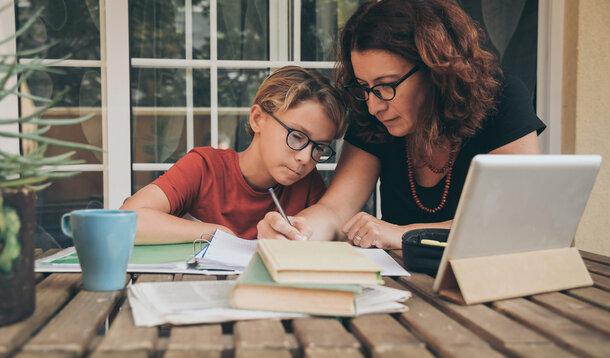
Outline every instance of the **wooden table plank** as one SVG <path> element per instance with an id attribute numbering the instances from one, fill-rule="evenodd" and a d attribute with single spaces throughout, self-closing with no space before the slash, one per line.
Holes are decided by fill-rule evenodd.
<path id="1" fill-rule="evenodd" d="M 169 341 L 164 358 L 194 357 L 217 358 L 221 358 L 224 349 L 222 328 L 220 324 L 212 325 L 187 326 L 183 327 L 173 327 L 171 330 Z"/>
<path id="2" fill-rule="evenodd" d="M 304 348 L 304 357 L 309 358 L 363 358 L 365 357 L 360 350 L 353 348 Z"/>
<path id="3" fill-rule="evenodd" d="M 348 332 L 338 320 L 331 318 L 299 318 L 292 321 L 292 327 L 295 335 L 300 344 L 303 349 L 336 348 L 352 348 L 358 350 L 361 348 L 359 341 L 355 339 L 353 335 Z"/>
<path id="4" fill-rule="evenodd" d="M 584 260 L 585 265 L 590 273 L 595 273 L 606 277 L 610 277 L 610 266 L 594 261 L 586 260 Z"/>
<path id="5" fill-rule="evenodd" d="M 235 358 L 292 358 L 292 356 L 288 350 L 265 349 L 259 350 L 250 350 L 238 349 L 235 353 Z"/>
<path id="6" fill-rule="evenodd" d="M 570 350 L 579 355 L 593 357 L 598 357 L 607 356 L 610 351 L 610 341 L 604 334 L 580 325 L 571 321 L 567 318 L 557 314 L 540 305 L 523 298 L 512 299 L 494 302 L 493 306 L 517 320 L 529 326 L 535 330 L 553 340 L 558 344 Z"/>
<path id="7" fill-rule="evenodd" d="M 96 292 L 90 291 L 81 291 L 30 341 L 22 349 L 24 353 L 45 355 L 49 353 L 67 353 L 79 356 L 85 352 L 96 331 L 108 315 L 121 295 L 121 291 Z"/>
<path id="8" fill-rule="evenodd" d="M 591 305 L 576 298 L 557 292 L 550 293 L 531 296 L 531 300 L 544 306 L 569 318 L 573 321 L 578 322 L 589 327 L 610 335 L 610 312 Z"/>
<path id="9" fill-rule="evenodd" d="M 77 356 L 72 352 L 53 352 L 55 353 L 50 353 L 44 354 L 44 358 L 76 358 Z M 38 353 L 36 353 L 20 352 L 20 353 L 14 356 L 14 358 L 39 358 L 42 356 Z"/>
<path id="10" fill-rule="evenodd" d="M 0 357 L 6 357 L 13 352 L 27 340 L 37 330 L 74 295 L 81 282 L 81 274 L 53 274 L 36 286 L 36 293 L 35 310 L 30 317 L 20 322 L 4 327 L 0 327 Z"/>
<path id="11" fill-rule="evenodd" d="M 425 344 L 417 338 L 397 321 L 389 315 L 364 315 L 351 320 L 350 325 L 351 330 L 360 341 L 364 343 L 368 350 L 375 357 L 410 356 L 425 357 L 434 357 L 425 347 Z"/>
<path id="12" fill-rule="evenodd" d="M 120 310 L 100 344 L 91 357 L 99 358 L 103 357 L 128 356 L 150 356 L 154 353 L 158 335 L 158 329 L 155 327 L 136 327 L 133 320 L 132 313 L 128 300 L 125 300 Z"/>
<path id="13" fill-rule="evenodd" d="M 400 320 L 410 329 L 415 332 L 418 337 L 427 344 L 429 348 L 441 356 L 452 357 L 502 357 L 503 355 L 492 349 L 490 345 L 458 322 L 446 315 L 416 294 L 408 300 L 409 310 L 400 314 Z"/>
<path id="14" fill-rule="evenodd" d="M 610 292 L 601 290 L 593 287 L 588 287 L 582 288 L 568 290 L 567 293 L 573 296 L 599 306 L 609 311 L 610 311 Z"/>
<path id="15" fill-rule="evenodd" d="M 595 261 L 606 265 L 610 265 L 610 257 L 594 253 L 581 250 L 579 250 L 580 253 L 583 258 L 591 261 Z"/>
<path id="16" fill-rule="evenodd" d="M 282 324 L 280 320 L 274 319 L 267 319 L 263 320 L 240 321 L 233 324 L 233 332 L 235 343 L 235 348 L 236 354 L 247 354 L 241 351 L 260 350 L 258 351 L 267 350 L 282 351 L 288 354 L 290 348 L 289 341 Z M 285 353 L 277 353 L 282 355 Z"/>
<path id="17" fill-rule="evenodd" d="M 604 290 L 606 291 L 610 291 L 610 277 L 608 277 L 600 275 L 594 273 L 590 273 L 592 280 L 593 278 L 594 286 Z"/>
<path id="18" fill-rule="evenodd" d="M 434 279 L 427 275 L 413 272 L 411 277 L 404 277 L 399 280 L 413 291 L 424 297 L 426 301 L 433 304 L 447 314 L 486 340 L 497 349 L 508 354 L 526 357 L 571 357 L 574 355 L 557 346 L 552 341 L 521 324 L 492 309 L 486 305 L 480 304 L 466 306 L 453 303 L 441 298 L 432 291 Z M 409 306 L 409 300 L 406 305 Z"/>

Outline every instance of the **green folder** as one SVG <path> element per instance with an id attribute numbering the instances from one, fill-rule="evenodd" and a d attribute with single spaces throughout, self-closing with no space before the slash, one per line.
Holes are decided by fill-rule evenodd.
<path id="1" fill-rule="evenodd" d="M 194 255 L 192 243 L 184 243 L 182 244 L 145 245 L 138 245 L 134 246 L 129 262 L 129 264 L 163 264 L 177 262 L 185 262 Z M 54 260 L 47 264 L 79 264 L 76 252 L 71 254 Z"/>

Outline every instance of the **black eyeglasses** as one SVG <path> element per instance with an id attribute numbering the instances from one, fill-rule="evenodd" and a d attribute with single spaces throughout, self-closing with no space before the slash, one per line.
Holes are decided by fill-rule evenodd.
<path id="1" fill-rule="evenodd" d="M 386 101 L 390 101 L 396 96 L 396 88 L 404 81 L 418 71 L 419 68 L 416 64 L 410 71 L 397 81 L 393 83 L 384 83 L 378 84 L 370 88 L 362 86 L 358 82 L 354 81 L 354 83 L 344 86 L 345 90 L 347 90 L 349 94 L 357 100 L 362 101 L 367 101 L 371 92 L 380 99 Z"/>
<path id="2" fill-rule="evenodd" d="M 302 150 L 312 143 L 313 147 L 311 154 L 311 158 L 318 163 L 326 162 L 332 158 L 335 154 L 335 150 L 328 145 L 311 140 L 305 133 L 296 129 L 289 127 L 286 125 L 271 113 L 264 109 L 262 110 L 268 114 L 285 128 L 288 132 L 286 138 L 286 145 L 293 150 L 298 151 Z"/>

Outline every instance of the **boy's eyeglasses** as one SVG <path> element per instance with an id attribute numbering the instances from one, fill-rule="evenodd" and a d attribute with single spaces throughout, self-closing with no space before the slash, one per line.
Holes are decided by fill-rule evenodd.
<path id="1" fill-rule="evenodd" d="M 299 151 L 305 149 L 311 142 L 313 147 L 311 153 L 311 158 L 318 163 L 326 162 L 332 158 L 335 154 L 335 150 L 328 145 L 311 140 L 305 133 L 296 129 L 289 127 L 286 125 L 271 113 L 264 109 L 262 110 L 268 114 L 285 128 L 288 132 L 286 138 L 286 143 L 291 150 Z"/>
<path id="2" fill-rule="evenodd" d="M 390 101 L 396 96 L 396 88 L 404 81 L 418 71 L 419 68 L 416 64 L 410 71 L 397 81 L 393 83 L 384 83 L 378 84 L 370 88 L 365 87 L 354 81 L 354 83 L 344 86 L 345 90 L 355 99 L 361 101 L 367 101 L 371 92 L 380 99 L 384 101 Z"/>

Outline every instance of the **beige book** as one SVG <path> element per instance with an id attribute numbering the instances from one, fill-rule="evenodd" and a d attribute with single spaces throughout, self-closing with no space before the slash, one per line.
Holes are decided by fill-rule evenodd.
<path id="1" fill-rule="evenodd" d="M 279 283 L 274 281 L 270 275 L 259 254 L 255 253 L 248 266 L 235 282 L 230 297 L 231 305 L 235 308 L 254 310 L 305 313 L 319 315 L 342 316 L 352 316 L 356 315 L 355 295 L 361 291 L 361 286 L 356 284 L 331 284 L 309 283 Z"/>
<path id="2" fill-rule="evenodd" d="M 280 283 L 370 284 L 383 283 L 380 276 L 381 268 L 376 264 L 346 242 L 296 241 L 259 239 L 258 244 L 258 251 L 273 280 Z"/>

